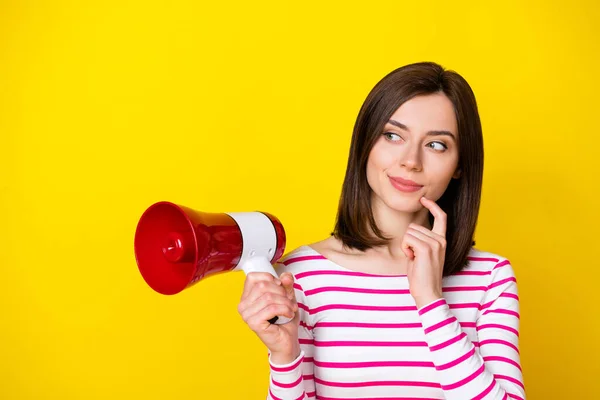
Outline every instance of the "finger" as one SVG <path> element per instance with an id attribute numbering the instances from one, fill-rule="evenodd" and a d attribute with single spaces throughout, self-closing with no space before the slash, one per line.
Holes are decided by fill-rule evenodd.
<path id="1" fill-rule="evenodd" d="M 419 254 L 424 254 L 429 247 L 426 243 L 410 233 L 408 229 L 404 236 L 403 241 L 402 248 L 411 249 L 415 258 Z"/>
<path id="2" fill-rule="evenodd" d="M 408 227 L 420 232 L 440 242 L 445 241 L 445 238 L 430 230 L 423 226 L 414 223 L 410 223 Z"/>
<path id="3" fill-rule="evenodd" d="M 275 278 L 274 276 L 269 273 L 261 272 L 250 272 L 246 277 L 243 290 L 241 297 L 241 300 L 245 299 L 248 295 L 252 289 L 255 284 L 262 281 L 269 282 L 273 282 L 276 284 L 280 284 L 280 280 Z"/>
<path id="4" fill-rule="evenodd" d="M 412 261 L 415 257 L 415 253 L 410 247 L 406 247 L 402 246 L 402 251 L 406 257 L 407 258 Z"/>
<path id="5" fill-rule="evenodd" d="M 293 308 L 288 305 L 281 304 L 277 303 L 271 303 L 266 305 L 262 308 L 252 314 L 249 314 L 243 318 L 251 328 L 260 328 L 265 329 L 269 326 L 266 325 L 271 325 L 268 321 L 276 316 L 282 316 L 287 317 L 291 319 L 294 318 L 294 313 Z"/>
<path id="6" fill-rule="evenodd" d="M 250 317 L 271 304 L 282 305 L 288 307 L 292 310 L 296 307 L 291 300 L 285 296 L 276 295 L 271 293 L 265 293 L 253 303 L 246 303 L 241 307 L 240 314 L 244 320 L 248 320 Z"/>
<path id="7" fill-rule="evenodd" d="M 415 237 L 427 245 L 427 250 L 433 250 L 438 251 L 441 247 L 441 243 L 435 238 L 427 234 L 409 227 L 407 230 L 407 233 Z"/>
<path id="8" fill-rule="evenodd" d="M 241 303 L 251 304 L 258 300 L 262 295 L 269 293 L 279 296 L 283 297 L 287 297 L 286 289 L 282 286 L 277 285 L 273 282 L 263 281 L 258 281 L 253 287 L 245 298 L 241 300 Z"/>
<path id="9" fill-rule="evenodd" d="M 284 273 L 280 276 L 280 277 L 282 284 L 283 288 L 284 287 L 287 294 L 290 299 L 295 299 L 294 278 L 292 274 L 288 272 Z"/>
<path id="10" fill-rule="evenodd" d="M 413 240 L 408 233 L 408 229 L 407 231 L 403 237 L 402 246 L 401 248 L 405 255 L 412 261 L 415 257 L 415 248 Z"/>
<path id="11" fill-rule="evenodd" d="M 422 197 L 421 202 L 425 207 L 429 209 L 434 218 L 434 222 L 432 230 L 434 232 L 441 236 L 446 237 L 447 217 L 445 212 L 438 206 L 436 202 L 426 198 L 427 197 Z"/>

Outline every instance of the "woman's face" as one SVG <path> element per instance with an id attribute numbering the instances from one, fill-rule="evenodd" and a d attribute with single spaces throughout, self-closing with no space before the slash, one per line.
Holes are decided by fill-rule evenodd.
<path id="1" fill-rule="evenodd" d="M 436 201 L 442 196 L 452 178 L 458 178 L 460 174 L 457 170 L 458 160 L 458 129 L 453 104 L 442 92 L 414 97 L 400 106 L 386 124 L 383 131 L 371 150 L 367 163 L 367 179 L 376 201 L 380 201 L 393 210 L 414 213 L 424 208 L 418 199 L 423 196 Z"/>

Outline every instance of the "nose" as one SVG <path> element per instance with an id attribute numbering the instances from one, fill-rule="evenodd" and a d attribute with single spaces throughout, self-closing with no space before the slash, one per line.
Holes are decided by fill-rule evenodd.
<path id="1" fill-rule="evenodd" d="M 421 171 L 422 167 L 421 155 L 419 146 L 415 144 L 407 144 L 403 150 L 404 150 L 400 157 L 400 165 L 408 170 L 415 171 Z"/>

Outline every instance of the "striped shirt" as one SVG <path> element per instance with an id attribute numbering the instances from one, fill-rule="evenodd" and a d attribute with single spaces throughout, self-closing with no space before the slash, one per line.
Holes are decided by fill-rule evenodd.
<path id="1" fill-rule="evenodd" d="M 282 258 L 275 267 L 279 274 L 288 270 L 296 277 L 294 286 L 300 314 L 299 338 L 301 353 L 297 359 L 286 365 L 274 365 L 269 356 L 270 378 L 267 400 L 299 400 L 303 399 L 342 400 L 368 399 L 391 400 L 475 399 L 496 400 L 525 399 L 519 352 L 519 300 L 514 272 L 509 260 L 472 248 L 467 265 L 463 270 L 443 279 L 443 298 L 418 309 L 410 293 L 407 275 L 380 275 L 351 271 L 326 258 L 308 246 L 301 246 Z"/>

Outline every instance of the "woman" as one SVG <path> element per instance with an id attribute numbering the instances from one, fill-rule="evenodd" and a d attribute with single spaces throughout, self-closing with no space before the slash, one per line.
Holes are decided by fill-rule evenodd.
<path id="1" fill-rule="evenodd" d="M 476 100 L 468 83 L 458 74 L 433 63 L 415 63 L 398 69 L 385 76 L 371 91 L 361 109 L 356 122 L 334 232 L 330 238 L 298 248 L 283 257 L 276 267 L 281 279 L 260 273 L 248 274 L 238 309 L 243 319 L 268 348 L 271 375 L 268 399 L 499 399 L 525 399 L 518 344 L 519 304 L 515 275 L 508 259 L 472 247 L 479 208 L 483 173 L 483 142 Z M 267 321 L 277 314 L 294 318 L 285 325 L 271 325 Z"/>

